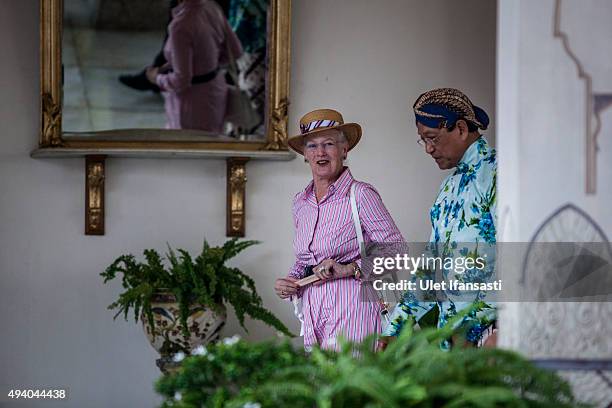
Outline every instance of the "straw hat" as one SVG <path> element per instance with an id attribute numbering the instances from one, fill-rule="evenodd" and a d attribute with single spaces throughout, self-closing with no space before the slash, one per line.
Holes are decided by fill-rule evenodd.
<path id="1" fill-rule="evenodd" d="M 303 155 L 304 138 L 331 129 L 335 129 L 343 132 L 348 142 L 348 150 L 350 150 L 359 142 L 362 133 L 360 124 L 354 123 L 345 123 L 341 114 L 335 110 L 329 109 L 318 109 L 305 114 L 300 120 L 300 128 L 301 134 L 296 136 L 290 137 L 288 141 L 289 146 L 298 153 Z"/>

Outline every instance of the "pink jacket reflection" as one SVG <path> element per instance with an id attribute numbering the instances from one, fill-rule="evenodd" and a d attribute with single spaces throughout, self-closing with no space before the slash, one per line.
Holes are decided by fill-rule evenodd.
<path id="1" fill-rule="evenodd" d="M 168 27 L 168 38 L 164 47 L 164 53 L 172 71 L 157 76 L 156 80 L 164 95 L 168 129 L 195 129 L 221 133 L 225 114 L 228 92 L 224 76 L 220 73 L 212 80 L 205 83 L 191 84 L 192 77 L 209 73 L 228 61 L 226 41 L 235 59 L 242 55 L 242 47 L 219 6 L 212 0 L 185 0 L 172 10 L 173 18 Z"/>

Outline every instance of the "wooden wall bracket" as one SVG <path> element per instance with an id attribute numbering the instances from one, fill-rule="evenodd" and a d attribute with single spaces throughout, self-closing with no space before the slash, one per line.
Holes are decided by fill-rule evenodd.
<path id="1" fill-rule="evenodd" d="M 245 187 L 247 179 L 246 174 L 246 164 L 250 158 L 238 157 L 230 157 L 226 159 L 227 163 L 227 185 L 226 236 L 231 237 L 245 237 Z"/>
<path id="2" fill-rule="evenodd" d="M 104 198 L 105 166 L 105 162 L 106 156 L 100 155 L 87 155 L 85 163 L 86 170 L 85 191 L 85 235 L 105 235 L 105 202 Z"/>

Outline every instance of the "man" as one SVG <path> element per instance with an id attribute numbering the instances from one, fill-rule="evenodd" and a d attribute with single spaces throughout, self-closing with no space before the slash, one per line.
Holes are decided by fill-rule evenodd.
<path id="1" fill-rule="evenodd" d="M 434 160 L 441 170 L 455 169 L 443 182 L 430 212 L 432 229 L 429 248 L 437 256 L 454 256 L 477 250 L 493 255 L 493 259 L 489 258 L 488 266 L 494 268 L 494 247 L 496 240 L 496 153 L 479 133 L 479 129 L 485 130 L 490 122 L 485 111 L 473 104 L 468 97 L 458 90 L 450 88 L 441 88 L 426 92 L 419 97 L 413 106 L 419 138 L 417 141 Z M 392 312 L 389 324 L 382 335 L 395 337 L 406 323 L 413 324 L 430 312 L 438 315 L 437 325 L 442 328 L 450 318 L 463 309 L 473 307 L 475 302 L 485 300 L 487 294 L 480 291 L 472 292 L 445 291 L 446 299 L 428 302 L 416 298 L 414 293 L 407 292 Z M 483 338 L 492 332 L 492 324 L 496 318 L 495 309 L 486 304 L 463 319 L 467 341 L 476 345 L 483 342 Z M 491 336 L 488 343 L 495 342 L 495 337 Z"/>

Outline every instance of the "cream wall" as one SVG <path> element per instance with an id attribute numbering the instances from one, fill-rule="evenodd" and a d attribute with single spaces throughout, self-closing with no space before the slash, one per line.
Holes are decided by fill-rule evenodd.
<path id="1" fill-rule="evenodd" d="M 505 214 L 506 240 L 529 240 L 536 229 L 544 219 L 563 204 L 570 202 L 582 208 L 594 218 L 610 238 L 612 234 L 612 187 L 611 178 L 612 142 L 610 124 L 612 120 L 612 109 L 604 110 L 601 115 L 602 122 L 598 145 L 598 179 L 597 194 L 589 195 L 585 194 L 586 164 L 586 83 L 578 77 L 577 67 L 565 50 L 560 39 L 553 37 L 554 0 L 547 0 L 533 3 L 529 1 L 501 2 L 499 15 L 498 96 L 498 146 L 503 153 L 499 161 L 500 201 L 498 207 Z M 612 27 L 606 19 L 612 12 L 612 3 L 606 0 L 589 0 L 581 2 L 563 1 L 561 9 L 561 29 L 567 33 L 572 51 L 579 58 L 584 69 L 593 79 L 593 92 L 612 94 L 612 60 L 602 51 L 612 39 Z"/>
<path id="2" fill-rule="evenodd" d="M 609 179 L 612 174 L 612 108 L 602 112 L 602 125 L 599 141 L 597 194 L 585 194 L 586 111 L 585 82 L 579 78 L 576 65 L 564 49 L 561 40 L 553 36 L 554 0 L 533 1 L 532 0 L 500 1 L 498 16 L 498 64 L 497 79 L 498 147 L 500 152 L 498 165 L 499 187 L 498 215 L 501 226 L 500 240 L 524 242 L 531 240 L 536 230 L 555 210 L 570 202 L 587 212 L 607 235 L 608 241 L 612 236 L 612 184 Z M 612 327 L 610 323 L 612 303 L 515 303 L 503 305 L 500 319 L 501 345 L 516 349 L 531 357 L 552 358 L 609 359 L 612 354 Z M 587 74 L 592 75 L 594 92 L 612 94 L 612 59 L 603 51 L 612 42 L 612 27 L 609 23 L 612 5 L 608 0 L 588 0 L 579 2 L 561 1 L 561 30 L 567 33 L 571 49 L 580 60 Z M 606 408 L 612 400 L 612 391 L 601 377 L 590 371 L 570 374 L 577 397 Z M 566 224 L 564 229 L 557 226 L 555 239 L 561 241 L 577 241 L 589 233 L 584 223 Z M 541 284 L 548 284 L 545 277 Z"/>
<path id="3" fill-rule="evenodd" d="M 151 386 L 158 373 L 154 363 L 157 354 L 148 346 L 139 324 L 112 319 L 112 312 L 105 310 L 121 289 L 118 284 L 104 286 L 98 274 L 118 255 L 127 252 L 140 253 L 143 248 L 164 248 L 166 243 L 196 251 L 204 235 L 213 243 L 222 242 L 225 228 L 225 165 L 223 161 L 108 159 L 106 186 L 107 204 L 106 236 L 98 237 L 83 236 L 84 189 L 84 164 L 82 159 L 34 160 L 28 154 L 37 144 L 38 119 L 38 0 L 3 1 L 0 17 L 0 44 L 4 57 L 0 70 L 2 142 L 0 149 L 0 212 L 2 224 L 0 231 L 0 308 L 3 318 L 0 340 L 0 402 L 10 387 L 69 387 L 70 398 L 63 407 L 150 407 L 158 401 Z M 355 177 L 375 184 L 406 239 L 419 240 L 428 238 L 427 210 L 443 175 L 418 148 L 410 107 L 419 93 L 432 87 L 453 86 L 461 88 L 490 113 L 495 124 L 495 2 L 488 0 L 418 2 L 414 0 L 293 0 L 293 19 L 290 133 L 297 132 L 296 122 L 303 113 L 316 107 L 335 107 L 344 113 L 346 120 L 360 122 L 365 130 L 361 144 L 348 158 Z M 238 258 L 235 263 L 255 279 L 266 304 L 294 329 L 298 329 L 289 306 L 275 298 L 270 288 L 275 278 L 283 274 L 292 262 L 290 197 L 308 182 L 309 171 L 301 160 L 286 163 L 258 162 L 248 163 L 247 212 L 247 237 L 264 241 Z M 271 330 L 250 322 L 250 340 L 270 337 Z M 233 317 L 225 333 L 241 332 Z M 41 406 L 61 406 L 46 400 Z"/>

